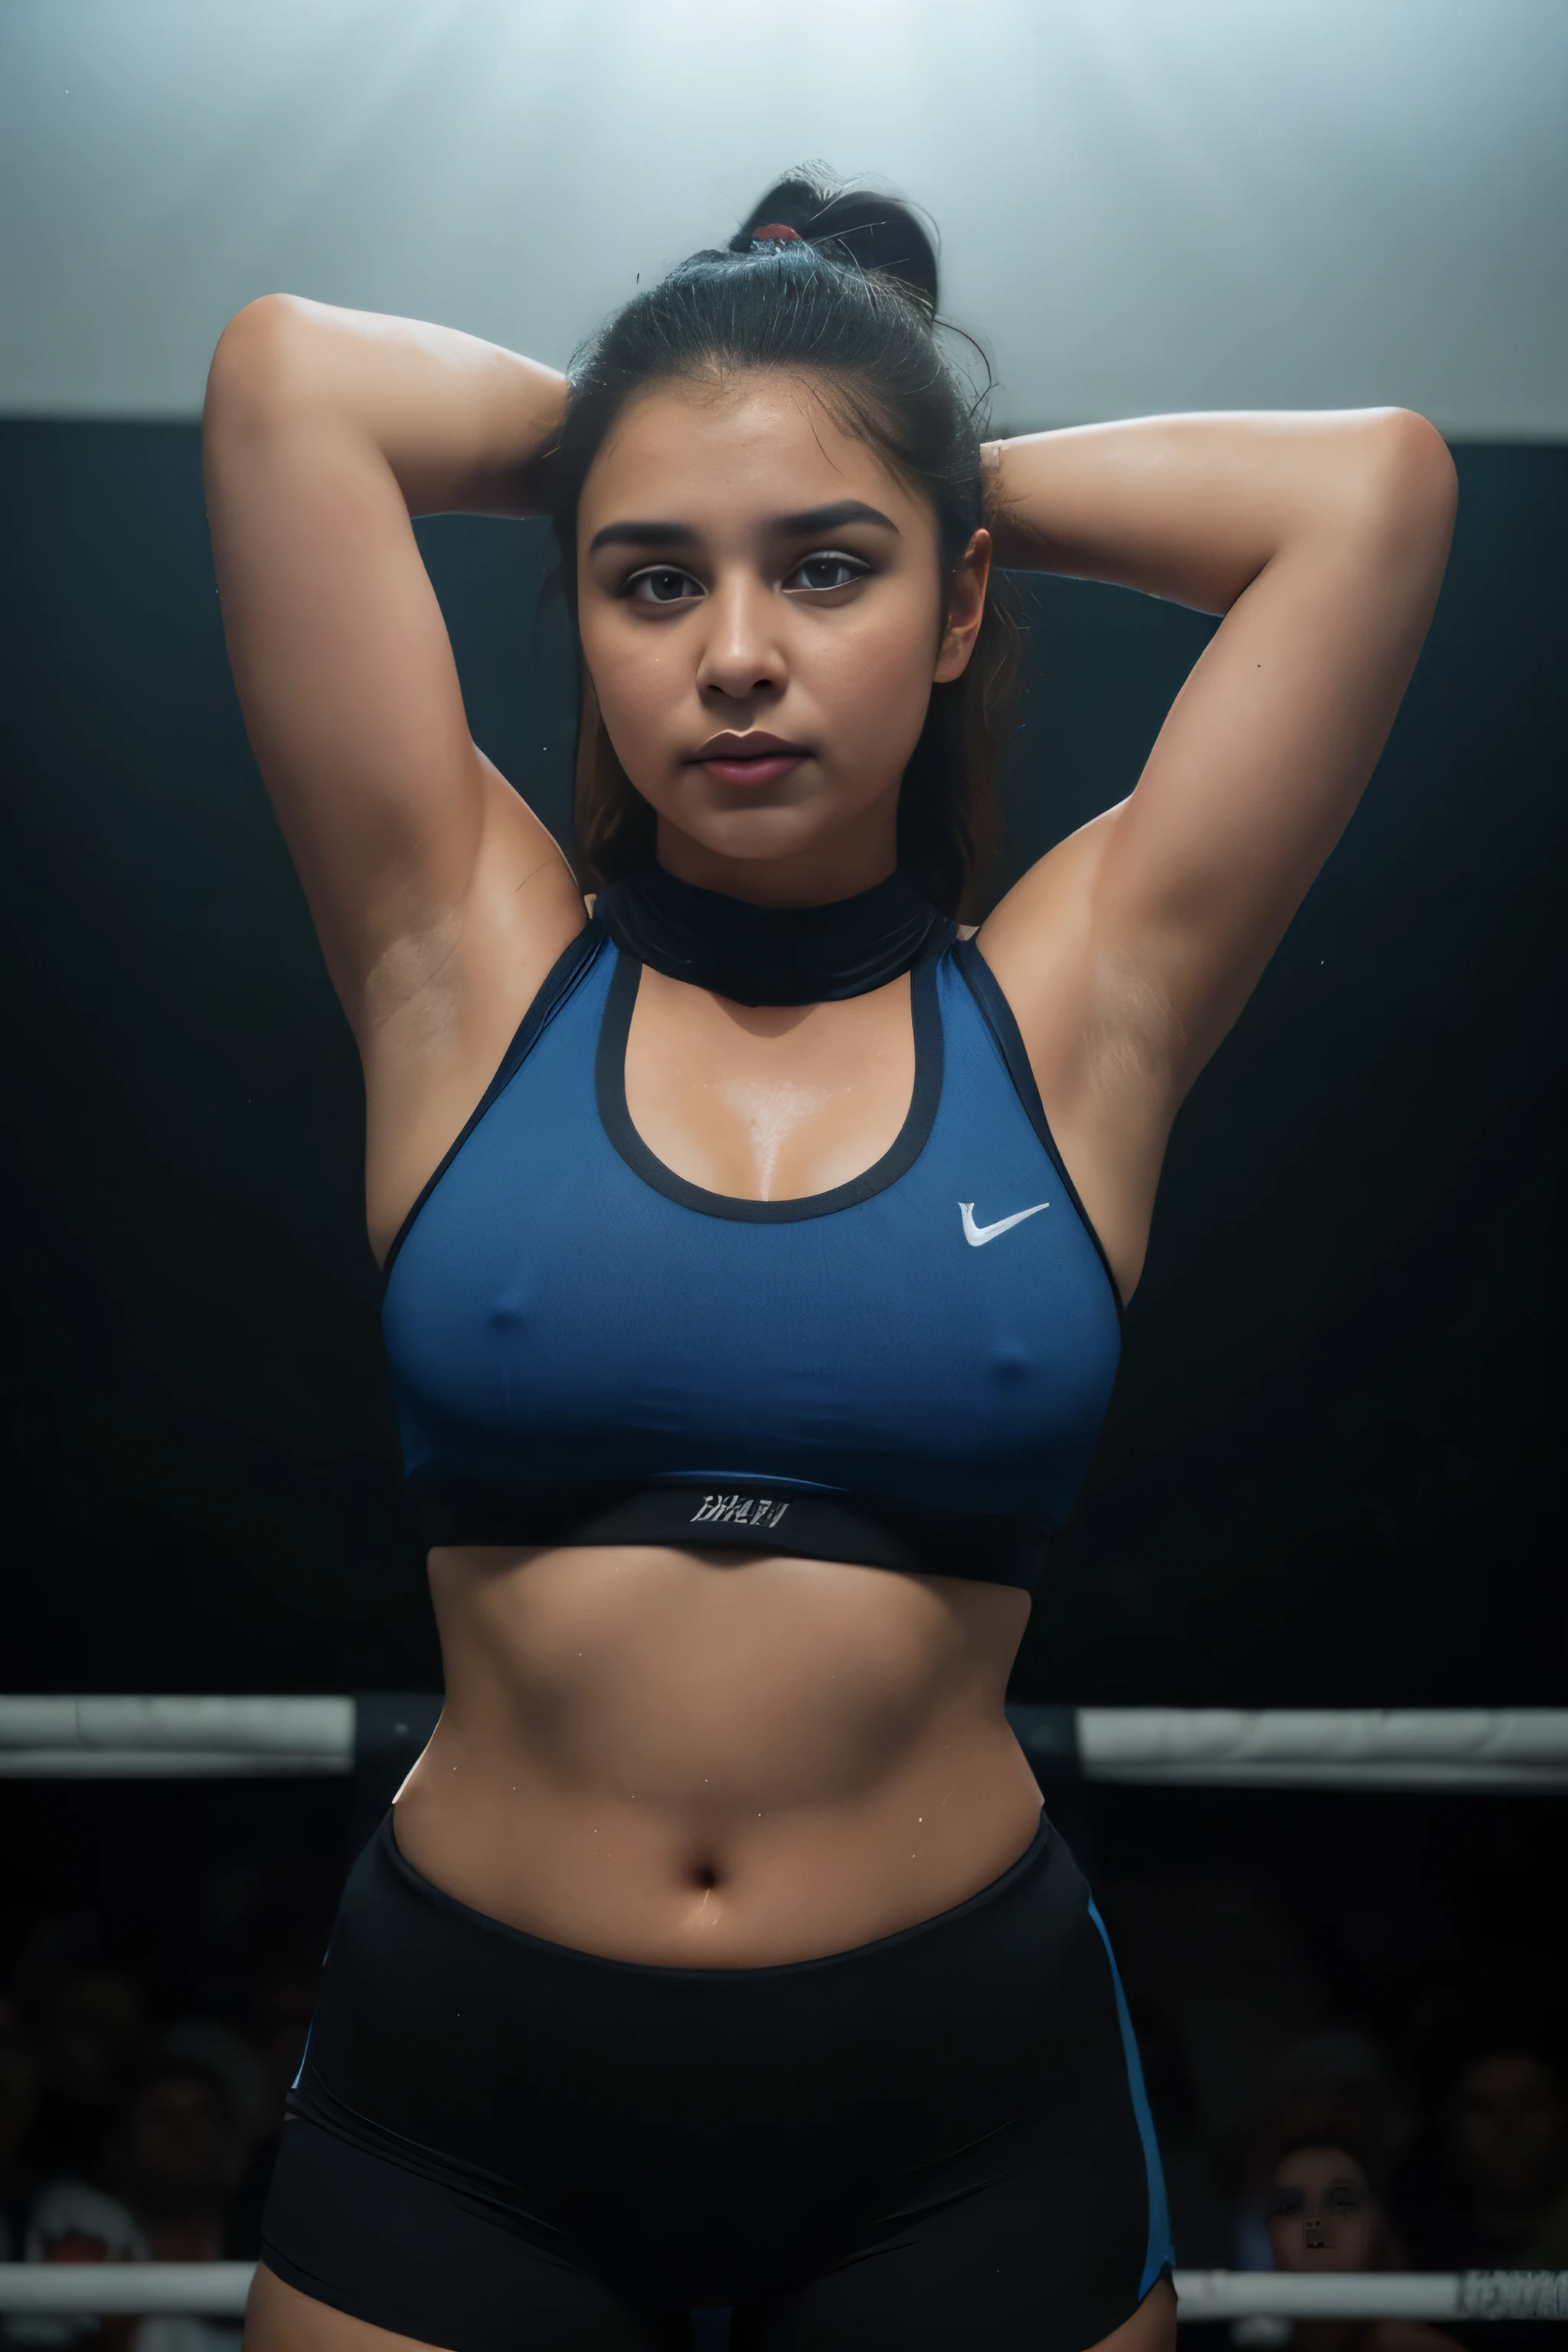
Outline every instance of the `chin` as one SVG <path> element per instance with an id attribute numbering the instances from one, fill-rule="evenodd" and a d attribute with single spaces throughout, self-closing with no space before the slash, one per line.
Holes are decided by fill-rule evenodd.
<path id="1" fill-rule="evenodd" d="M 825 824 L 803 821 L 799 809 L 758 807 L 721 813 L 708 813 L 695 819 L 672 815 L 663 818 L 665 824 L 708 854 L 735 860 L 773 861 L 817 850 L 830 841 L 834 828 Z"/>

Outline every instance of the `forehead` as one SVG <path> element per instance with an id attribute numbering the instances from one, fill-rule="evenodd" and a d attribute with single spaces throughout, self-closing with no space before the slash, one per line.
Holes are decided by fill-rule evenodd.
<path id="1" fill-rule="evenodd" d="M 658 383 L 639 394 L 623 411 L 590 467 L 580 502 L 580 520 L 589 533 L 609 520 L 630 517 L 678 520 L 716 535 L 762 523 L 773 515 L 857 499 L 879 507 L 904 530 L 935 527 L 922 502 L 889 467 L 875 449 L 840 423 L 823 390 L 807 378 L 760 369 L 716 378 Z"/>
<path id="2" fill-rule="evenodd" d="M 1275 2169 L 1275 2185 L 1318 2191 L 1333 2182 L 1345 2182 L 1363 2190 L 1367 2185 L 1361 2165 L 1344 2150 L 1331 2147 L 1306 2147 L 1290 2152 Z"/>

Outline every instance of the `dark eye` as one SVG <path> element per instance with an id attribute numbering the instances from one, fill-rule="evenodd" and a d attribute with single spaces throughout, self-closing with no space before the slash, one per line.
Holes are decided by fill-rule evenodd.
<path id="1" fill-rule="evenodd" d="M 820 592 L 840 589 L 865 576 L 869 567 L 858 559 L 841 552 L 823 552 L 805 559 L 789 577 L 785 586 Z"/>
<path id="2" fill-rule="evenodd" d="M 1268 2193 L 1266 2210 L 1270 2217 L 1282 2218 L 1301 2213 L 1304 2208 L 1304 2196 L 1300 2187 L 1274 2187 Z"/>
<path id="3" fill-rule="evenodd" d="M 1363 2200 L 1359 2190 L 1353 2182 L 1337 2181 L 1330 2184 L 1324 2195 L 1322 2201 L 1324 2210 L 1342 2214 L 1359 2211 Z"/>
<path id="4" fill-rule="evenodd" d="M 633 601 L 663 604 L 688 601 L 702 593 L 699 583 L 687 574 L 671 567 L 655 567 L 633 575 L 626 583 L 623 593 Z"/>

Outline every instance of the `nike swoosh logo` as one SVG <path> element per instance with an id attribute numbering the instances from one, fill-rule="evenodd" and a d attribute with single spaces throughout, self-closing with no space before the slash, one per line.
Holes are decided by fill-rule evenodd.
<path id="1" fill-rule="evenodd" d="M 982 1246 L 1049 1206 L 1048 1202 L 1039 1203 L 987 1225 L 976 1226 L 973 1214 L 973 1203 L 960 1202 L 963 1235 L 966 1241 L 973 1247 Z"/>

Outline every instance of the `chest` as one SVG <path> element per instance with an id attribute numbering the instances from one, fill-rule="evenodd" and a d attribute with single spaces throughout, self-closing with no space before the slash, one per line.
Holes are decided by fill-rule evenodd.
<path id="1" fill-rule="evenodd" d="M 909 1118 L 915 1084 L 916 1059 L 908 976 L 859 998 L 806 1007 L 741 1007 L 649 971 L 641 972 L 622 1045 L 617 1029 L 613 1049 L 621 1055 L 621 1086 L 629 1123 L 650 1153 L 680 1178 L 712 1193 L 761 1202 L 797 1199 L 827 1192 L 854 1180 L 888 1153 Z"/>
<path id="2" fill-rule="evenodd" d="M 980 1478 L 989 1509 L 1020 1507 L 1044 1478 L 1065 1491 L 1092 1440 L 1116 1365 L 1115 1318 L 1099 1260 L 999 1057 L 951 982 L 944 1014 L 934 974 L 918 973 L 912 1000 L 913 1069 L 886 1150 L 865 1130 L 846 1181 L 772 1198 L 700 1185 L 634 1123 L 628 1057 L 637 967 L 624 964 L 574 998 L 456 1158 L 412 1229 L 391 1276 L 384 1313 L 410 1461 L 438 1458 L 458 1441 L 476 1475 L 572 1479 L 730 1468 L 942 1500 Z"/>

